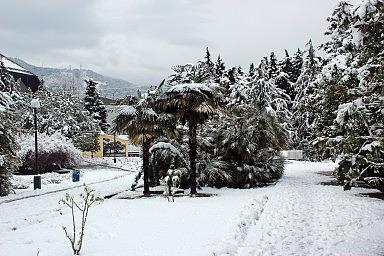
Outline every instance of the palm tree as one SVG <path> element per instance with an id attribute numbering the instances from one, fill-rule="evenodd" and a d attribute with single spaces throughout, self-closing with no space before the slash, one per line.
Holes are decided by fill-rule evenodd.
<path id="1" fill-rule="evenodd" d="M 183 123 L 188 123 L 189 131 L 189 144 L 190 174 L 190 181 L 191 195 L 197 194 L 196 187 L 196 169 L 197 147 L 197 130 L 198 124 L 202 124 L 211 116 L 217 112 L 222 102 L 222 97 L 219 91 L 219 87 L 215 84 L 207 82 L 209 83 L 191 83 L 177 84 L 172 86 L 158 97 L 156 104 L 162 111 L 173 114 L 175 117 Z"/>
<path id="2" fill-rule="evenodd" d="M 157 137 L 164 134 L 169 136 L 173 136 L 175 132 L 175 124 L 172 115 L 156 113 L 152 107 L 153 103 L 153 95 L 147 94 L 145 98 L 139 99 L 130 98 L 129 103 L 130 105 L 123 107 L 117 117 L 115 118 L 113 130 L 117 132 L 124 132 L 128 133 L 129 138 L 134 145 L 142 145 L 143 157 L 143 167 L 144 195 L 150 195 L 149 186 L 149 161 L 151 144 L 154 140 Z"/>

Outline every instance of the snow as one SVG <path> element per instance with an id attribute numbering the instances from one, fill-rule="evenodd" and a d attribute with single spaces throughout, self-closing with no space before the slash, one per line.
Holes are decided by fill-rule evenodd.
<path id="1" fill-rule="evenodd" d="M 168 92 L 180 93 L 194 91 L 198 91 L 202 90 L 205 91 L 212 92 L 212 88 L 218 85 L 213 84 L 197 83 L 196 83 L 184 83 L 186 84 L 181 84 L 175 85 L 169 88 Z"/>
<path id="2" fill-rule="evenodd" d="M 336 119 L 335 120 L 338 124 L 343 125 L 345 122 L 345 116 L 346 118 L 347 114 L 351 114 L 354 109 L 361 107 L 364 105 L 362 99 L 363 98 L 359 98 L 355 100 L 354 101 L 339 105 Z"/>
<path id="3" fill-rule="evenodd" d="M 374 142 L 367 144 L 360 149 L 363 151 L 373 151 L 373 148 L 378 147 L 380 147 L 380 142 L 378 141 L 374 141 Z"/>
<path id="4" fill-rule="evenodd" d="M 137 109 L 132 106 L 125 106 L 121 108 L 120 113 L 121 114 L 128 115 L 126 116 L 135 115 L 136 111 L 136 110 Z"/>
<path id="5" fill-rule="evenodd" d="M 6 68 L 9 70 L 13 71 L 15 70 L 28 72 L 27 74 L 30 74 L 28 71 L 15 63 L 6 58 L 1 58 L 1 60 Z"/>
<path id="6" fill-rule="evenodd" d="M 32 102 L 30 103 L 32 108 L 40 108 L 41 104 L 40 105 L 40 100 L 38 98 L 34 98 L 30 101 Z"/>
<path id="7" fill-rule="evenodd" d="M 335 165 L 331 163 L 290 162 L 286 167 L 286 174 L 276 185 L 267 187 L 245 190 L 203 188 L 205 193 L 218 194 L 215 196 L 198 198 L 176 197 L 174 203 L 170 203 L 163 196 L 130 200 L 114 198 L 105 200 L 103 204 L 94 207 L 90 209 L 82 252 L 83 256 L 126 255 L 154 255 L 158 256 L 195 255 L 382 255 L 384 248 L 382 242 L 384 238 L 384 201 L 357 195 L 371 190 L 358 188 L 345 192 L 340 186 L 330 186 L 319 184 L 332 179 L 319 172 L 332 171 Z M 70 226 L 71 219 L 69 209 L 57 203 L 66 192 L 73 194 L 79 194 L 83 188 L 74 188 L 69 190 L 1 204 L 0 219 L 0 250 L 2 255 L 24 255 L 57 256 L 72 255 L 70 246 L 60 226 Z M 124 171 L 125 176 L 105 182 L 92 185 L 98 195 L 106 195 L 129 187 L 135 175 Z M 90 169 L 96 175 L 103 177 L 105 173 Z"/>
<path id="8" fill-rule="evenodd" d="M 166 149 L 170 150 L 173 154 L 182 156 L 181 152 L 175 147 L 172 144 L 163 142 L 159 142 L 155 144 L 150 148 L 150 153 L 154 150 L 162 149 Z"/>

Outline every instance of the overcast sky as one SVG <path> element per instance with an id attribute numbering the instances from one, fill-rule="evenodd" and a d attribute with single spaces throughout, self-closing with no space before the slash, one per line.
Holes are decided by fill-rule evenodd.
<path id="1" fill-rule="evenodd" d="M 228 66 L 241 65 L 248 68 L 250 62 L 258 63 L 260 59 L 273 51 L 282 57 L 284 48 L 293 53 L 298 47 L 303 48 L 310 37 L 316 46 L 325 40 L 323 34 L 327 26 L 326 17 L 330 15 L 337 0 L 160 0 L 53 0 L 47 1 L 25 0 L 1 0 L 0 29 L 0 52 L 7 56 L 19 57 L 37 66 L 62 67 L 82 67 L 94 70 L 104 75 L 125 79 L 136 84 L 147 85 L 155 84 L 171 73 L 171 67 L 178 64 L 191 63 L 203 58 L 207 45 L 215 59 L 219 53 Z"/>

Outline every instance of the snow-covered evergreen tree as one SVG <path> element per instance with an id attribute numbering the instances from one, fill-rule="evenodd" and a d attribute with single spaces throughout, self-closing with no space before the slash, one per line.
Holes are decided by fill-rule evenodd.
<path id="1" fill-rule="evenodd" d="M 254 77 L 256 73 L 256 69 L 255 68 L 254 63 L 251 63 L 249 69 L 248 76 L 250 77 Z"/>
<path id="2" fill-rule="evenodd" d="M 102 131 L 106 132 L 108 129 L 110 125 L 108 124 L 106 119 L 107 115 L 107 111 L 102 102 L 96 88 L 97 82 L 96 82 L 91 79 L 87 80 L 84 81 L 87 85 L 86 90 L 86 95 L 84 99 L 85 101 L 85 108 L 93 117 L 93 118 L 99 122 L 99 125 Z"/>
<path id="3" fill-rule="evenodd" d="M 259 79 L 263 78 L 264 79 L 269 79 L 268 68 L 269 64 L 268 59 L 269 58 L 265 57 L 260 61 L 260 63 L 257 69 L 257 78 Z"/>
<path id="4" fill-rule="evenodd" d="M 2 62 L 0 62 L 0 138 L 0 196 L 8 195 L 12 190 L 11 182 L 12 172 L 16 171 L 20 161 L 16 155 L 17 145 L 15 138 L 15 134 L 16 128 L 14 124 L 17 118 L 15 111 L 16 106 L 14 102 L 20 98 L 17 89 L 18 85 L 7 71 Z"/>
<path id="5" fill-rule="evenodd" d="M 292 65 L 293 71 L 291 77 L 290 75 L 291 81 L 295 83 L 300 75 L 302 70 L 303 62 L 303 54 L 300 49 L 298 49 L 294 56 L 292 60 Z"/>
<path id="6" fill-rule="evenodd" d="M 324 88 L 321 115 L 316 122 L 319 133 L 316 143 L 324 158 L 340 156 L 341 160 L 337 169 L 338 178 L 340 182 L 345 182 L 346 188 L 354 185 L 356 180 L 362 180 L 384 192 L 384 131 L 383 127 L 384 119 L 384 100 L 383 96 L 384 88 L 384 4 L 382 0 L 373 1 L 367 0 L 361 0 L 354 4 L 344 1 L 340 2 L 333 14 L 329 19 L 330 24 L 327 34 L 330 38 L 329 42 L 325 44 L 324 48 L 327 53 L 327 63 L 323 68 L 320 76 L 317 80 L 318 87 Z"/>
<path id="7" fill-rule="evenodd" d="M 212 78 L 215 76 L 215 66 L 211 59 L 211 55 L 208 46 L 206 49 L 205 61 L 203 62 L 204 66 L 205 69 L 207 74 Z"/>
<path id="8" fill-rule="evenodd" d="M 279 70 L 278 61 L 274 52 L 271 52 L 269 59 L 268 70 L 268 77 L 269 79 L 274 78 L 279 74 Z"/>
<path id="9" fill-rule="evenodd" d="M 319 116 L 321 110 L 320 109 L 319 102 L 322 94 L 322 90 L 315 81 L 316 77 L 319 73 L 322 65 L 321 59 L 317 57 L 311 41 L 309 41 L 306 47 L 305 56 L 301 72 L 294 86 L 295 90 L 295 97 L 293 100 L 293 106 L 292 108 L 293 116 L 291 124 L 294 129 L 291 140 L 290 147 L 303 150 L 305 159 L 315 159 L 318 157 L 316 151 L 312 145 L 312 143 L 316 136 L 316 132 L 314 128 L 314 119 Z"/>
<path id="10" fill-rule="evenodd" d="M 46 87 L 40 86 L 39 90 L 33 96 L 40 98 L 41 107 L 38 112 L 38 132 L 51 135 L 57 132 L 74 141 L 81 149 L 90 147 L 80 142 L 80 140 L 96 136 L 100 129 L 98 126 L 98 121 L 94 120 L 84 108 L 84 102 L 82 99 L 64 92 L 49 92 Z M 23 103 L 22 107 L 23 111 L 22 120 L 20 126 L 27 130 L 32 129 L 33 127 L 33 112 L 29 105 L 32 97 L 29 93 L 25 93 L 22 95 L 23 99 Z"/>
<path id="11" fill-rule="evenodd" d="M 294 67 L 292 61 L 292 59 L 289 54 L 287 50 L 285 50 L 285 56 L 283 60 L 280 64 L 281 68 L 280 68 L 282 72 L 286 73 L 289 77 L 290 81 L 294 81 L 292 79 L 294 75 Z"/>
<path id="12" fill-rule="evenodd" d="M 225 74 L 225 72 L 226 68 L 224 63 L 220 56 L 221 55 L 219 55 L 217 60 L 215 64 L 214 71 L 215 69 L 214 81 L 219 84 L 220 84 L 222 79 Z"/>

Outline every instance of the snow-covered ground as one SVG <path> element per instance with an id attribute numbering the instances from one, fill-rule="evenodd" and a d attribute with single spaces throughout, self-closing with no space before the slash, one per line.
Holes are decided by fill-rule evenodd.
<path id="1" fill-rule="evenodd" d="M 330 171 L 334 167 L 332 163 L 305 163 L 295 162 L 287 165 L 285 176 L 274 186 L 248 190 L 216 189 L 204 189 L 204 192 L 217 194 L 217 196 L 200 198 L 176 197 L 174 203 L 169 203 L 166 198 L 156 197 L 130 200 L 114 198 L 106 200 L 100 205 L 90 209 L 82 255 L 94 256 L 111 255 L 117 256 L 152 255 L 160 256 L 193 255 L 377 255 L 384 255 L 384 201 L 357 195 L 367 190 L 360 189 L 344 192 L 341 187 L 318 184 L 331 178 L 317 172 Z M 21 255 L 58 256 L 73 255 L 62 230 L 61 225 L 71 226 L 69 209 L 57 203 L 64 193 L 79 194 L 82 189 L 77 187 L 67 190 L 0 204 L 0 255 Z M 98 195 L 106 195 L 129 188 L 134 178 L 134 174 L 121 171 L 121 177 L 92 185 Z M 109 170 L 99 171 L 103 177 Z"/>

